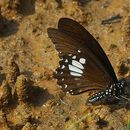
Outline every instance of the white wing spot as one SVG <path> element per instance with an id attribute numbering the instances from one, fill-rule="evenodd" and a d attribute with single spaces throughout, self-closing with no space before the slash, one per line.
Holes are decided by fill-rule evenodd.
<path id="1" fill-rule="evenodd" d="M 73 78 L 76 80 L 80 80 L 80 78 Z"/>
<path id="2" fill-rule="evenodd" d="M 82 74 L 84 72 L 82 70 L 74 66 L 69 64 L 69 66 L 68 64 L 69 70 Z"/>
<path id="3" fill-rule="evenodd" d="M 82 75 L 78 73 L 74 72 L 70 72 L 71 75 L 74 76 L 81 77 Z"/>
<path id="4" fill-rule="evenodd" d="M 67 54 L 70 56 L 72 56 L 72 54 Z"/>
<path id="5" fill-rule="evenodd" d="M 106 95 L 108 95 L 108 92 L 106 90 Z"/>
<path id="6" fill-rule="evenodd" d="M 113 85 L 111 85 L 110 88 L 111 90 L 113 87 Z"/>
<path id="7" fill-rule="evenodd" d="M 101 94 L 104 94 L 104 92 L 101 92 Z"/>
<path id="8" fill-rule="evenodd" d="M 72 59 L 76 59 L 76 58 L 75 54 L 72 58 Z"/>
<path id="9" fill-rule="evenodd" d="M 113 90 L 109 89 L 109 93 L 110 92 Z"/>
<path id="10" fill-rule="evenodd" d="M 67 88 L 67 85 L 65 83 L 65 88 Z"/>
<path id="11" fill-rule="evenodd" d="M 85 58 L 80 58 L 79 62 L 83 64 L 85 64 L 86 60 Z"/>
<path id="12" fill-rule="evenodd" d="M 62 86 L 57 86 L 60 88 L 62 88 Z"/>
<path id="13" fill-rule="evenodd" d="M 82 53 L 80 52 L 82 51 L 78 50 L 79 53 Z"/>
<path id="14" fill-rule="evenodd" d="M 65 68 L 65 65 L 64 65 L 60 68 L 63 69 Z"/>
<path id="15" fill-rule="evenodd" d="M 64 59 L 62 58 L 59 60 L 62 61 Z"/>
<path id="16" fill-rule="evenodd" d="M 82 70 L 72 65 L 69 65 L 69 70 L 70 70 L 77 73 L 82 74 L 84 72 Z"/>
<path id="17" fill-rule="evenodd" d="M 65 63 L 68 63 L 68 59 L 67 60 L 66 58 Z"/>
<path id="18" fill-rule="evenodd" d="M 81 69 L 84 69 L 83 65 L 79 62 L 75 60 L 72 60 L 72 65 L 73 65 Z"/>
<path id="19" fill-rule="evenodd" d="M 62 74 L 63 74 L 63 72 L 59 73 Z"/>

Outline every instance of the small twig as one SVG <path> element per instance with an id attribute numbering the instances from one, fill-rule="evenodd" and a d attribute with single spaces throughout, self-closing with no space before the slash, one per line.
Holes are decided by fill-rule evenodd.
<path id="1" fill-rule="evenodd" d="M 110 18 L 103 20 L 102 20 L 101 24 L 105 25 L 108 24 L 120 22 L 122 18 L 123 17 L 119 15 L 121 14 L 117 14 L 116 16 L 111 16 Z"/>

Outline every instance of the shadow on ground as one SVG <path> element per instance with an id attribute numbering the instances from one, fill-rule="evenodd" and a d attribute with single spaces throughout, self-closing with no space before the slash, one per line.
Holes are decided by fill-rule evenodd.
<path id="1" fill-rule="evenodd" d="M 49 94 L 47 90 L 39 87 L 37 86 L 30 86 L 29 90 L 29 94 L 27 95 L 29 95 L 28 100 L 28 102 L 34 105 L 35 106 L 41 106 L 50 99 L 54 98 L 53 97 L 53 95 Z"/>
<path id="2" fill-rule="evenodd" d="M 0 15 L 0 37 L 6 37 L 10 35 L 15 34 L 18 30 L 18 28 L 19 24 L 14 20 L 8 20 Z"/>

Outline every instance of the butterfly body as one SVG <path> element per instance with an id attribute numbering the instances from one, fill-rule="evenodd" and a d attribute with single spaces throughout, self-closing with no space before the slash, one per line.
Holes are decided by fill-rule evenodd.
<path id="1" fill-rule="evenodd" d="M 81 25 L 75 21 L 71 19 L 67 18 L 61 18 L 59 21 L 58 25 L 58 29 L 50 28 L 48 28 L 48 34 L 50 38 L 54 44 L 60 58 L 59 66 L 54 74 L 55 77 L 62 90 L 71 94 L 74 95 L 86 92 L 86 91 L 90 91 L 99 90 L 99 92 L 93 95 L 88 99 L 88 103 L 94 104 L 95 103 L 101 100 L 103 100 L 107 99 L 111 97 L 116 98 L 120 97 L 123 93 L 123 92 L 125 81 L 118 81 L 116 75 L 110 62 L 105 53 L 95 38 Z"/>
<path id="2" fill-rule="evenodd" d="M 101 101 L 103 99 L 115 98 L 119 99 L 121 94 L 122 96 L 124 92 L 124 89 L 125 81 L 123 80 L 119 81 L 117 83 L 113 84 L 112 85 L 108 87 L 109 88 L 98 92 L 93 95 L 88 99 L 88 103 L 92 104 L 96 102 Z"/>

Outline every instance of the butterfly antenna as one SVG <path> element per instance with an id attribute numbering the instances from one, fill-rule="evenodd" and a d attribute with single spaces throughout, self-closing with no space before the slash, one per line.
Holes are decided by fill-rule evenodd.
<path id="1" fill-rule="evenodd" d="M 130 101 L 130 98 L 124 97 L 126 96 L 121 96 L 122 98 L 127 100 Z"/>

